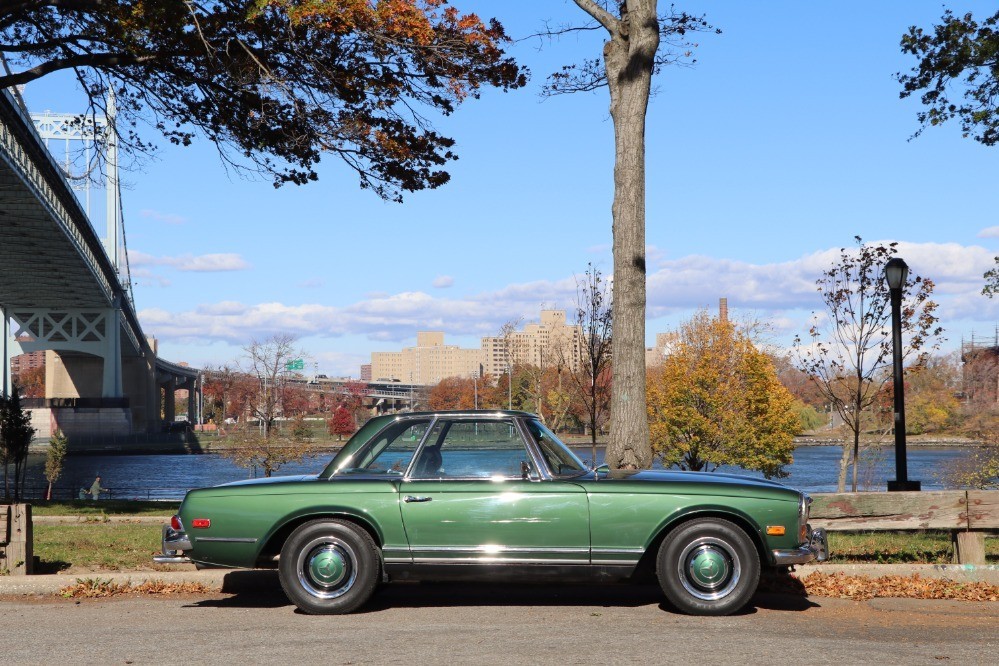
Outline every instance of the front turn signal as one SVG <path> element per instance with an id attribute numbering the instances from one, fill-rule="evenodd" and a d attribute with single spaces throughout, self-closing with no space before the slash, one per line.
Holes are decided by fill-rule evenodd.
<path id="1" fill-rule="evenodd" d="M 772 536 L 784 536 L 786 532 L 785 527 L 777 525 L 779 526 L 767 526 L 766 530 L 766 534 Z"/>

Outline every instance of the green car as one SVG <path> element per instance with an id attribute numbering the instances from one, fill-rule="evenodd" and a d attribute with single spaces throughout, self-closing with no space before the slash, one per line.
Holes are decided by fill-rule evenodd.
<path id="1" fill-rule="evenodd" d="M 319 475 L 250 480 L 190 491 L 164 531 L 163 553 L 153 558 L 160 563 L 193 562 L 202 567 L 275 568 L 287 597 L 306 613 L 344 614 L 362 607 L 380 582 L 407 580 L 517 580 L 638 582 L 657 578 L 668 600 L 681 612 L 718 616 L 740 610 L 754 594 L 763 567 L 784 567 L 827 558 L 826 532 L 807 526 L 809 497 L 777 483 L 723 474 L 667 471 L 617 471 L 588 467 L 532 414 L 512 411 L 469 411 L 383 415 L 368 420 Z"/>

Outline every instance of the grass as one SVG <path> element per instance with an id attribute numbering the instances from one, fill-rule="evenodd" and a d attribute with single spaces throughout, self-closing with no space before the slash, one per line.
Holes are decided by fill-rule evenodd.
<path id="1" fill-rule="evenodd" d="M 40 558 L 42 571 L 52 573 L 73 567 L 85 571 L 116 571 L 157 568 L 151 561 L 151 555 L 159 551 L 161 534 L 158 526 L 102 522 L 106 516 L 153 516 L 167 518 L 177 510 L 174 502 L 124 501 L 84 501 L 33 502 L 33 515 L 38 516 L 75 516 L 92 520 L 77 524 L 54 524 L 38 523 L 34 524 L 34 551 Z M 831 563 L 919 563 L 944 564 L 952 561 L 952 546 L 949 532 L 829 532 Z M 985 540 L 987 563 L 999 565 L 999 535 L 993 535 Z"/>
<path id="2" fill-rule="evenodd" d="M 95 500 L 50 501 L 32 501 L 32 516 L 69 516 L 94 517 L 118 515 L 141 516 L 161 516 L 168 517 L 174 514 L 179 506 L 178 502 L 133 501 L 129 500 Z"/>
<path id="3" fill-rule="evenodd" d="M 829 532 L 830 561 L 841 563 L 914 563 L 944 564 L 951 563 L 953 552 L 950 533 L 944 532 L 927 532 Z M 985 539 L 986 561 L 991 564 L 999 563 L 999 536 L 992 536 Z"/>
<path id="4" fill-rule="evenodd" d="M 112 523 L 55 524 L 39 523 L 34 525 L 34 553 L 39 559 L 38 573 L 60 573 L 71 569 L 78 571 L 120 571 L 169 569 L 152 563 L 152 555 L 161 550 L 161 530 L 158 526 Z"/>

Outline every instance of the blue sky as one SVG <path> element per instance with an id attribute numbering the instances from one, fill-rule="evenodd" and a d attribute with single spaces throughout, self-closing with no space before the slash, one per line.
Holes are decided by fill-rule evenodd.
<path id="1" fill-rule="evenodd" d="M 323 374 L 356 376 L 371 352 L 413 345 L 417 330 L 445 330 L 448 342 L 473 347 L 511 318 L 536 319 L 542 306 L 572 309 L 576 277 L 592 262 L 608 275 L 611 271 L 612 128 L 606 91 L 542 100 L 537 93 L 546 75 L 564 64 L 600 54 L 599 32 L 548 44 L 526 38 L 509 49 L 533 72 L 528 89 L 503 94 L 490 90 L 438 124 L 439 131 L 456 138 L 461 159 L 450 168 L 452 182 L 437 190 L 407 195 L 403 205 L 384 202 L 359 188 L 352 172 L 328 159 L 316 184 L 274 189 L 268 181 L 248 181 L 226 172 L 213 147 L 203 140 L 188 149 L 163 147 L 157 160 L 127 175 L 123 201 L 137 308 L 146 333 L 158 338 L 164 358 L 199 365 L 236 360 L 250 339 L 292 332 Z M 813 282 L 856 234 L 870 241 L 895 241 L 914 272 L 934 279 L 950 349 L 964 336 L 992 334 L 999 319 L 999 304 L 981 296 L 982 276 L 999 252 L 998 150 L 961 138 L 958 126 L 931 129 L 915 140 L 917 101 L 899 99 L 894 73 L 912 67 L 897 45 L 908 25 L 930 26 L 943 13 L 939 1 L 879 2 L 681 3 L 680 8 L 706 15 L 724 34 L 700 36 L 696 68 L 665 70 L 647 120 L 647 242 L 649 246 L 649 341 L 700 307 L 714 308 L 724 295 L 735 312 L 771 321 L 779 343 L 807 330 L 810 312 L 821 307 Z M 453 2 L 458 8 L 500 18 L 514 38 L 541 30 L 545 18 L 559 24 L 584 18 L 573 2 Z M 32 111 L 77 112 L 80 99 L 65 82 L 57 79 L 31 84 L 24 94 Z M 994 3 L 966 2 L 951 8 L 983 17 L 994 12 Z"/>

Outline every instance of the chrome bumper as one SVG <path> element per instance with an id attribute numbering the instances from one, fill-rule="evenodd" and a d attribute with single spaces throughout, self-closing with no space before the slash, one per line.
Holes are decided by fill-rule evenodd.
<path id="1" fill-rule="evenodd" d="M 796 549 L 784 550 L 773 550 L 774 565 L 779 566 L 785 566 L 803 564 L 813 561 L 824 561 L 828 559 L 828 540 L 825 528 L 816 528 L 812 530 L 809 526 L 810 538 L 808 543 Z"/>
<path id="2" fill-rule="evenodd" d="M 160 564 L 173 564 L 190 563 L 191 559 L 183 555 L 182 552 L 191 550 L 192 546 L 189 538 L 184 532 L 174 530 L 168 525 L 163 525 L 162 538 L 162 553 L 153 556 L 153 561 Z"/>

